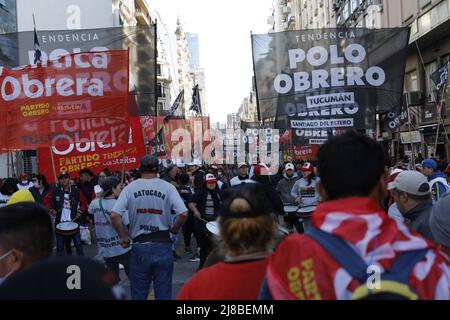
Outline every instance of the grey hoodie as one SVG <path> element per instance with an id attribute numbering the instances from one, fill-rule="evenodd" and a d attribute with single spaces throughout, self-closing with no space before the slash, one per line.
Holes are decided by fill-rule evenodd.
<path id="1" fill-rule="evenodd" d="M 299 178 L 299 177 L 296 172 L 290 179 L 284 172 L 283 177 L 277 184 L 276 190 L 280 195 L 283 204 L 293 204 L 295 203 L 295 199 L 296 198 L 292 197 L 291 192 L 292 188 L 296 182 Z"/>

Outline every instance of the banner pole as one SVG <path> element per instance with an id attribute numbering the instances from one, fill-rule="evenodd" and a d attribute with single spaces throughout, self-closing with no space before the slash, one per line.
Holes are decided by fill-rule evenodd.
<path id="1" fill-rule="evenodd" d="M 252 35 L 252 31 L 250 32 L 251 40 L 252 56 L 252 60 L 254 76 L 254 81 L 256 97 L 257 111 L 258 123 L 259 121 L 261 126 L 261 121 L 262 121 L 264 125 L 264 119 L 261 119 L 260 103 L 259 100 L 258 89 L 256 75 L 256 69 L 254 59 L 254 49 Z"/>
<path id="2" fill-rule="evenodd" d="M 7 176 L 9 179 L 10 175 L 10 153 L 9 150 L 6 154 L 7 158 Z"/>
<path id="3" fill-rule="evenodd" d="M 49 148 L 51 159 L 53 174 L 55 183 L 56 185 L 58 181 L 55 167 L 54 157 L 51 145 Z"/>

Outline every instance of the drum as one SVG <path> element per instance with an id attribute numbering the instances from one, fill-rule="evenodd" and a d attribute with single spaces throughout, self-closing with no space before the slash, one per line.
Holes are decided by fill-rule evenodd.
<path id="1" fill-rule="evenodd" d="M 304 217 L 310 217 L 316 209 L 318 207 L 314 205 L 309 205 L 311 206 L 306 206 L 299 208 L 298 208 L 297 212 L 299 216 Z"/>
<path id="2" fill-rule="evenodd" d="M 206 222 L 206 227 L 209 232 L 213 235 L 215 236 L 219 236 L 220 233 L 219 230 L 218 222 L 214 221 L 212 221 L 207 223 Z"/>
<path id="3" fill-rule="evenodd" d="M 79 224 L 74 222 L 69 221 L 67 222 L 62 222 L 56 225 L 56 232 L 61 235 L 73 235 L 78 233 L 79 231 Z"/>
<path id="4" fill-rule="evenodd" d="M 288 214 L 296 213 L 298 209 L 298 206 L 289 205 L 285 205 L 287 206 L 284 206 L 284 211 Z"/>

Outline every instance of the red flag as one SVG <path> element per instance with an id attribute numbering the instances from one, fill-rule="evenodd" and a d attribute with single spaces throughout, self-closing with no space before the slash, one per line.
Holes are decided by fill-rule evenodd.
<path id="1" fill-rule="evenodd" d="M 60 57 L 59 59 L 37 66 L 25 66 L 9 70 L 2 68 L 0 75 L 0 133 L 3 137 L 0 141 L 0 150 L 11 150 L 30 149 L 75 143 L 93 142 L 121 144 L 127 142 L 129 127 L 128 104 L 128 51 L 124 50 L 77 53 Z"/>

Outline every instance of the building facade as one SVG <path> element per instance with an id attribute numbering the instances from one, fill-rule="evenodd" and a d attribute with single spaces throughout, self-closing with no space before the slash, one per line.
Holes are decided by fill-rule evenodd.
<path id="1" fill-rule="evenodd" d="M 335 2 L 334 9 L 336 13 L 337 25 L 341 27 L 359 27 L 374 28 L 397 27 L 410 27 L 409 53 L 406 64 L 404 88 L 408 101 L 410 122 L 402 127 L 399 133 L 393 133 L 381 124 L 378 136 L 389 150 L 391 158 L 396 158 L 397 153 L 405 154 L 414 159 L 420 153 L 424 156 L 430 156 L 435 153 L 442 159 L 450 160 L 450 146 L 447 133 L 450 133 L 450 105 L 448 85 L 445 94 L 439 96 L 434 83 L 430 78 L 431 74 L 450 58 L 450 0 L 356 0 L 346 1 L 340 0 Z M 422 142 L 411 142 L 398 138 L 401 134 L 410 130 L 420 132 Z M 437 102 L 443 106 L 441 115 L 442 121 L 438 121 Z M 444 123 L 438 128 L 438 123 Z"/>

